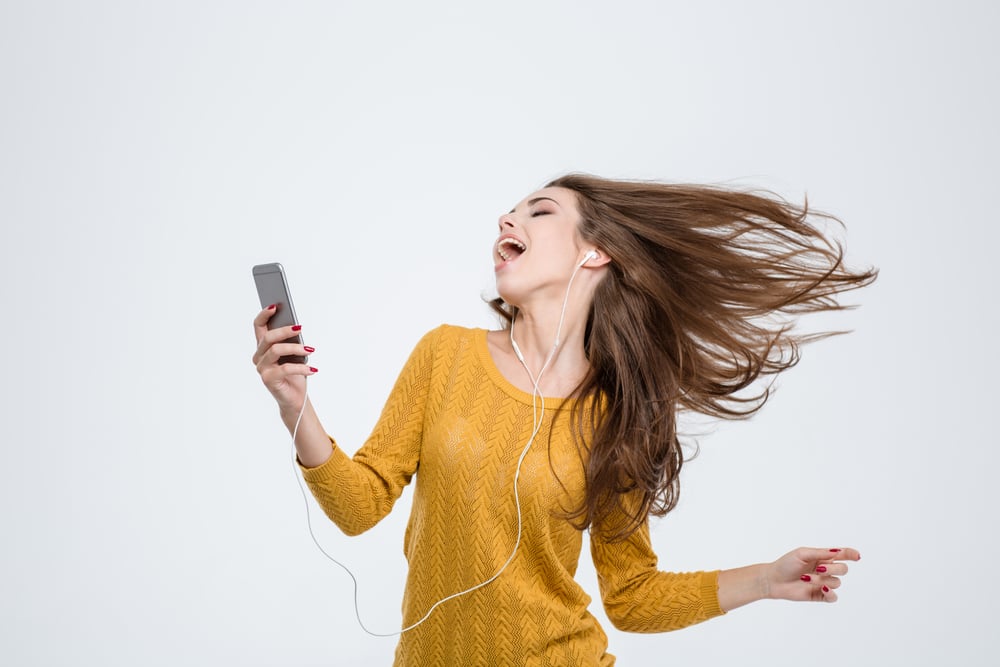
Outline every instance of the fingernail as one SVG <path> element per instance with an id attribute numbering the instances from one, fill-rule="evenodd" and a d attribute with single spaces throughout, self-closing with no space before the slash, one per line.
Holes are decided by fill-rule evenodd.
<path id="1" fill-rule="evenodd" d="M 276 304 L 272 304 L 268 306 L 267 306 L 266 310 L 273 310 L 276 308 Z"/>
<path id="2" fill-rule="evenodd" d="M 819 573 L 825 573 L 827 570 L 826 566 L 820 566 L 816 567 L 816 571 Z"/>
<path id="3" fill-rule="evenodd" d="M 827 593 L 830 591 L 829 587 L 824 585 L 822 588 L 823 592 Z"/>
<path id="4" fill-rule="evenodd" d="M 314 348 L 310 346 L 303 346 L 303 348 L 306 352 L 311 353 L 315 352 L 315 348 Z"/>
<path id="5" fill-rule="evenodd" d="M 309 367 L 309 370 L 313 373 L 317 373 L 318 371 L 318 369 L 314 367 Z"/>
<path id="6" fill-rule="evenodd" d="M 812 580 L 811 579 L 810 575 L 806 574 L 805 574 L 800 577 L 800 579 L 805 582 L 809 582 Z"/>
<path id="7" fill-rule="evenodd" d="M 841 549 L 837 548 L 832 548 L 828 550 L 831 552 L 836 553 L 841 551 Z"/>
<path id="8" fill-rule="evenodd" d="M 302 327 L 301 325 L 294 325 L 291 327 L 292 331 L 300 331 Z"/>
<path id="9" fill-rule="evenodd" d="M 861 555 L 859 554 L 858 553 L 857 560 L 860 560 L 861 559 Z"/>

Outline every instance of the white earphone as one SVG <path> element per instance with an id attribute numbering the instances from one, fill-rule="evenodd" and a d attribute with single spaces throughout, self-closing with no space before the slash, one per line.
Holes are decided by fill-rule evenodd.
<path id="1" fill-rule="evenodd" d="M 599 253 L 594 250 L 589 250 L 583 259 L 578 266 L 582 267 L 585 264 L 591 259 L 595 259 L 599 257 Z"/>

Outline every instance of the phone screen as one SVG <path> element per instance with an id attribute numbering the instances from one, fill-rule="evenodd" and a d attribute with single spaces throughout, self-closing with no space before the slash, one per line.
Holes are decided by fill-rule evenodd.
<path id="1" fill-rule="evenodd" d="M 262 308 L 266 308 L 272 304 L 276 305 L 276 312 L 268 322 L 268 328 L 273 329 L 296 324 L 297 320 L 283 267 L 278 262 L 253 266 L 253 274 L 260 302 Z M 306 357 L 294 355 L 280 357 L 279 363 L 306 363 Z M 303 339 L 299 334 L 283 341 L 303 344 Z"/>

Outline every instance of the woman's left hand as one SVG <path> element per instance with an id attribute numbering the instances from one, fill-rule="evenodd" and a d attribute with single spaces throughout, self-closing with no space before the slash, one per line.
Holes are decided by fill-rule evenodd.
<path id="1" fill-rule="evenodd" d="M 854 548 L 813 548 L 801 547 L 784 555 L 775 561 L 765 566 L 765 574 L 767 585 L 767 597 L 786 600 L 835 602 L 838 598 L 836 590 L 841 584 L 841 579 L 848 571 L 847 561 L 860 561 L 860 553 Z"/>

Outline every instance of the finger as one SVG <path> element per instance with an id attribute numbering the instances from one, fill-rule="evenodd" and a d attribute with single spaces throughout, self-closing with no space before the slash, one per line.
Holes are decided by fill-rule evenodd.
<path id="1" fill-rule="evenodd" d="M 271 304 L 259 312 L 253 321 L 255 339 L 259 342 L 261 338 L 267 330 L 267 323 L 276 312 L 276 304 Z"/>
<path id="2" fill-rule="evenodd" d="M 276 344 L 291 340 L 299 340 L 295 344 L 301 345 L 301 341 L 298 337 L 302 327 L 297 324 L 270 330 L 265 329 L 258 338 L 258 346 L 252 358 L 253 364 L 258 365 L 263 357 L 272 346 Z"/>
<path id="3" fill-rule="evenodd" d="M 260 373 L 265 385 L 277 384 L 294 376 L 303 376 L 307 377 L 316 374 L 319 369 L 307 364 L 285 363 L 287 364 L 273 365 Z"/>
<path id="4" fill-rule="evenodd" d="M 800 581 L 813 587 L 820 587 L 824 585 L 834 588 L 839 588 L 841 584 L 841 580 L 835 576 L 831 576 L 812 574 L 804 574 L 799 577 Z"/>
<path id="5" fill-rule="evenodd" d="M 300 343 L 276 343 L 265 348 L 262 354 L 255 355 L 255 363 L 259 371 L 261 371 L 268 366 L 274 364 L 279 364 L 282 357 L 305 357 L 309 354 L 315 352 L 315 348 L 303 345 Z"/>
<path id="6" fill-rule="evenodd" d="M 266 330 L 263 335 L 263 340 L 270 344 L 287 341 L 299 342 L 302 326 L 298 324 Z"/>
<path id="7" fill-rule="evenodd" d="M 819 575 L 807 575 L 800 576 L 801 584 L 805 589 L 801 594 L 801 599 L 806 599 L 816 601 L 836 601 L 837 597 L 835 590 L 840 587 L 841 583 L 840 579 L 836 577 L 830 577 Z"/>
<path id="8" fill-rule="evenodd" d="M 796 556 L 804 562 L 828 562 L 848 560 L 856 561 L 860 560 L 860 553 L 855 549 L 846 547 L 816 548 L 803 547 L 796 550 Z"/>
<path id="9" fill-rule="evenodd" d="M 834 556 L 834 560 L 840 560 L 861 561 L 861 554 L 857 549 L 846 547 L 848 548 L 842 548 L 837 552 L 832 552 Z"/>
<path id="10" fill-rule="evenodd" d="M 814 572 L 820 575 L 841 576 L 845 575 L 848 571 L 848 566 L 846 563 L 830 561 L 825 561 L 820 563 L 814 568 Z"/>

